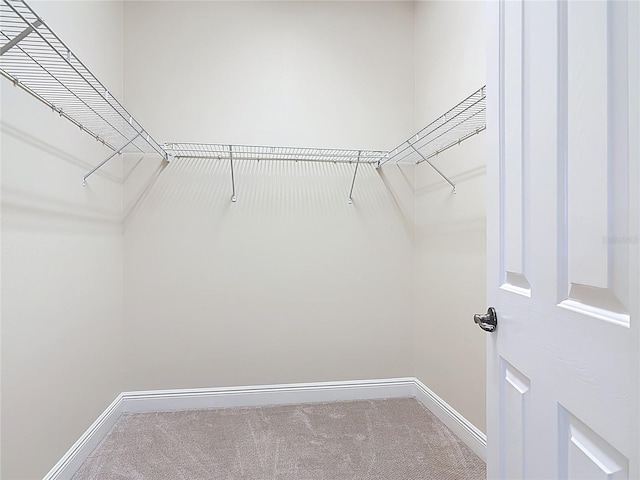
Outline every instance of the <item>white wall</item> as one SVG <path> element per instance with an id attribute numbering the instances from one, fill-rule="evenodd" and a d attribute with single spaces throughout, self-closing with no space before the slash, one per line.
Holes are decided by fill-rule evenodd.
<path id="1" fill-rule="evenodd" d="M 457 193 L 453 194 L 449 185 L 430 167 L 423 163 L 416 167 L 415 212 L 416 234 L 416 297 L 415 368 L 416 376 L 480 429 L 485 430 L 485 333 L 473 324 L 473 313 L 485 311 L 485 277 L 486 259 L 485 218 L 486 214 L 485 197 L 486 135 L 482 133 L 437 156 L 433 161 L 457 183 Z M 425 125 L 485 84 L 485 2 L 464 1 L 456 2 L 416 2 L 415 18 L 416 88 L 416 125 Z"/>
<path id="2" fill-rule="evenodd" d="M 411 345 L 413 309 L 413 226 L 407 223 L 406 195 L 400 190 L 396 199 L 385 186 L 397 179 L 380 176 L 372 167 L 360 168 L 352 205 L 346 204 L 353 169 L 347 166 L 286 163 L 238 163 L 236 171 L 238 202 L 232 205 L 229 166 L 227 162 L 178 160 L 163 169 L 154 164 L 131 157 L 125 176 L 125 310 L 128 388 L 143 389 L 276 383 L 387 377 L 411 374 L 413 363 Z M 163 139 L 307 146 L 387 148 L 413 128 L 413 4 L 391 2 L 125 2 L 125 91 L 127 104 L 153 134 Z"/>
<path id="3" fill-rule="evenodd" d="M 85 190 L 81 185 L 82 174 L 109 154 L 105 148 L 3 78 L 1 85 L 1 212 L 2 270 L 1 274 L 2 478 L 9 480 L 42 478 L 123 388 L 122 361 L 122 233 L 121 218 L 122 200 L 121 165 L 115 163 L 93 177 Z M 116 95 L 122 94 L 122 4 L 118 2 L 29 2 Z"/>
<path id="4" fill-rule="evenodd" d="M 2 478 L 40 478 L 121 390 L 374 378 L 415 375 L 483 430 L 484 426 L 484 334 L 472 324 L 472 313 L 484 310 L 484 138 L 481 134 L 439 157 L 439 165 L 459 183 L 457 196 L 427 165 L 359 169 L 352 206 L 346 203 L 352 172 L 351 166 L 284 163 L 238 163 L 236 173 L 238 203 L 230 203 L 230 175 L 226 162 L 177 160 L 165 167 L 154 159 L 125 156 L 123 189 L 120 159 L 92 177 L 86 189 L 79 187 L 81 175 L 107 154 L 94 141 L 3 80 L 2 85 Z M 389 149 L 484 83 L 484 5 L 474 2 L 124 2 L 37 2 L 33 5 L 94 71 L 158 140 Z"/>
<path id="5" fill-rule="evenodd" d="M 182 141 L 319 146 L 351 148 L 388 148 L 388 144 L 413 127 L 413 50 L 413 2 L 187 2 L 134 2 L 125 4 L 125 92 L 127 104 L 153 134 L 165 141 Z"/>

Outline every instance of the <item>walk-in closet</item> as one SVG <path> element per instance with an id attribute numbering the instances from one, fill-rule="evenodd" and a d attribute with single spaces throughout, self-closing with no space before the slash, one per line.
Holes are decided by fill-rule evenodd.
<path id="1" fill-rule="evenodd" d="M 485 459 L 491 475 L 514 478 L 537 471 L 524 446 L 559 445 L 557 470 L 570 478 L 603 464 L 620 479 L 638 472 L 638 457 L 628 449 L 626 419 L 605 428 L 596 413 L 601 398 L 615 397 L 621 417 L 637 409 L 638 329 L 634 322 L 637 232 L 633 128 L 637 128 L 637 5 L 633 2 L 543 2 L 529 10 L 530 2 L 420 1 L 80 1 L 0 0 L 2 478 L 7 480 L 133 478 L 388 478 L 485 478 Z M 558 406 L 553 426 L 555 444 L 535 433 L 539 384 L 565 378 L 543 392 Z M 563 347 L 569 338 L 600 341 L 599 357 L 582 361 L 583 346 Z M 586 97 L 612 123 L 599 130 L 582 108 Z M 610 350 L 634 364 L 609 377 L 598 369 L 612 369 Z M 530 333 L 527 314 L 548 326 Z M 602 385 L 603 397 L 581 390 L 583 385 Z M 542 165 L 557 160 L 548 180 L 543 182 Z M 585 318 L 579 333 L 568 333 L 576 318 Z M 571 463 L 581 450 L 593 463 Z M 553 217 L 566 227 L 539 227 Z M 581 45 L 592 45 L 590 57 L 581 56 Z M 607 168 L 596 152 L 609 152 Z M 558 241 L 547 245 L 543 229 Z M 544 289 L 558 276 L 552 295 Z M 584 449 L 570 439 L 587 438 Z M 609 177 L 608 191 L 596 179 Z M 144 451 L 147 467 L 136 464 Z"/>

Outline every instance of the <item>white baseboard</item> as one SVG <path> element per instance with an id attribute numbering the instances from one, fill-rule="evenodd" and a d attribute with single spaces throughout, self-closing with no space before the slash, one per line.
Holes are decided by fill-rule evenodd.
<path id="1" fill-rule="evenodd" d="M 424 405 L 470 448 L 484 460 L 486 456 L 486 436 L 450 406 L 417 379 L 412 377 L 388 379 L 255 386 L 122 392 L 46 476 L 42 480 L 69 480 L 112 427 L 122 413 L 138 413 L 162 411 L 274 405 L 391 398 L 414 397 Z"/>
<path id="2" fill-rule="evenodd" d="M 473 451 L 486 462 L 486 452 L 487 442 L 486 435 L 482 432 L 452 407 L 436 394 L 417 379 L 414 379 L 415 398 L 419 401 L 441 421 L 461 440 Z"/>
<path id="3" fill-rule="evenodd" d="M 46 475 L 43 480 L 70 480 L 71 478 L 111 429 L 122 413 L 122 402 L 123 396 L 121 393 L 98 418 L 50 471 Z"/>
<path id="4" fill-rule="evenodd" d="M 394 379 L 290 384 L 255 386 L 153 391 L 123 393 L 123 412 L 140 412 L 199 409 L 229 407 L 242 407 L 322 402 L 408 397 L 414 396 L 414 378 L 396 378 Z"/>

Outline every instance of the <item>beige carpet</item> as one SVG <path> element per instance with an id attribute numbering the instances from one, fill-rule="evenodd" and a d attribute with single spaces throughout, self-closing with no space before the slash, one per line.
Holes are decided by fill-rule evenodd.
<path id="1" fill-rule="evenodd" d="M 397 480 L 479 480 L 485 478 L 485 464 L 426 409 L 414 399 L 383 400 L 204 410 L 123 415 L 111 431 L 74 476 L 73 480 L 133 479 L 138 480 L 348 480 L 364 479 Z"/>

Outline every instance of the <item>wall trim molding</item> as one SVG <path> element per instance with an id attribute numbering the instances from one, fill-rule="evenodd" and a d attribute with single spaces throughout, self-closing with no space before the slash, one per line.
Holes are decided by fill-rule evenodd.
<path id="1" fill-rule="evenodd" d="M 434 392 L 426 386 L 418 379 L 414 377 L 415 398 L 436 416 L 441 421 L 461 440 L 483 460 L 486 462 L 486 457 L 487 439 L 486 434 L 481 431 Z"/>
<path id="2" fill-rule="evenodd" d="M 411 377 L 385 379 L 326 382 L 230 387 L 122 392 L 42 480 L 69 480 L 113 426 L 122 413 L 134 413 L 231 407 L 242 407 L 307 403 L 413 397 L 427 408 L 482 459 L 486 459 L 486 436 L 448 404 L 416 378 Z"/>
<path id="3" fill-rule="evenodd" d="M 116 398 L 64 455 L 52 469 L 45 476 L 42 480 L 69 480 L 80 467 L 102 440 L 106 436 L 122 413 L 123 398 L 123 394 L 119 394 Z"/>
<path id="4" fill-rule="evenodd" d="M 240 407 L 340 401 L 404 397 L 412 397 L 414 393 L 414 378 L 395 378 L 391 379 L 326 382 L 233 387 L 144 391 L 123 393 L 123 411 L 128 413 L 173 410 L 184 410 L 229 407 Z"/>

